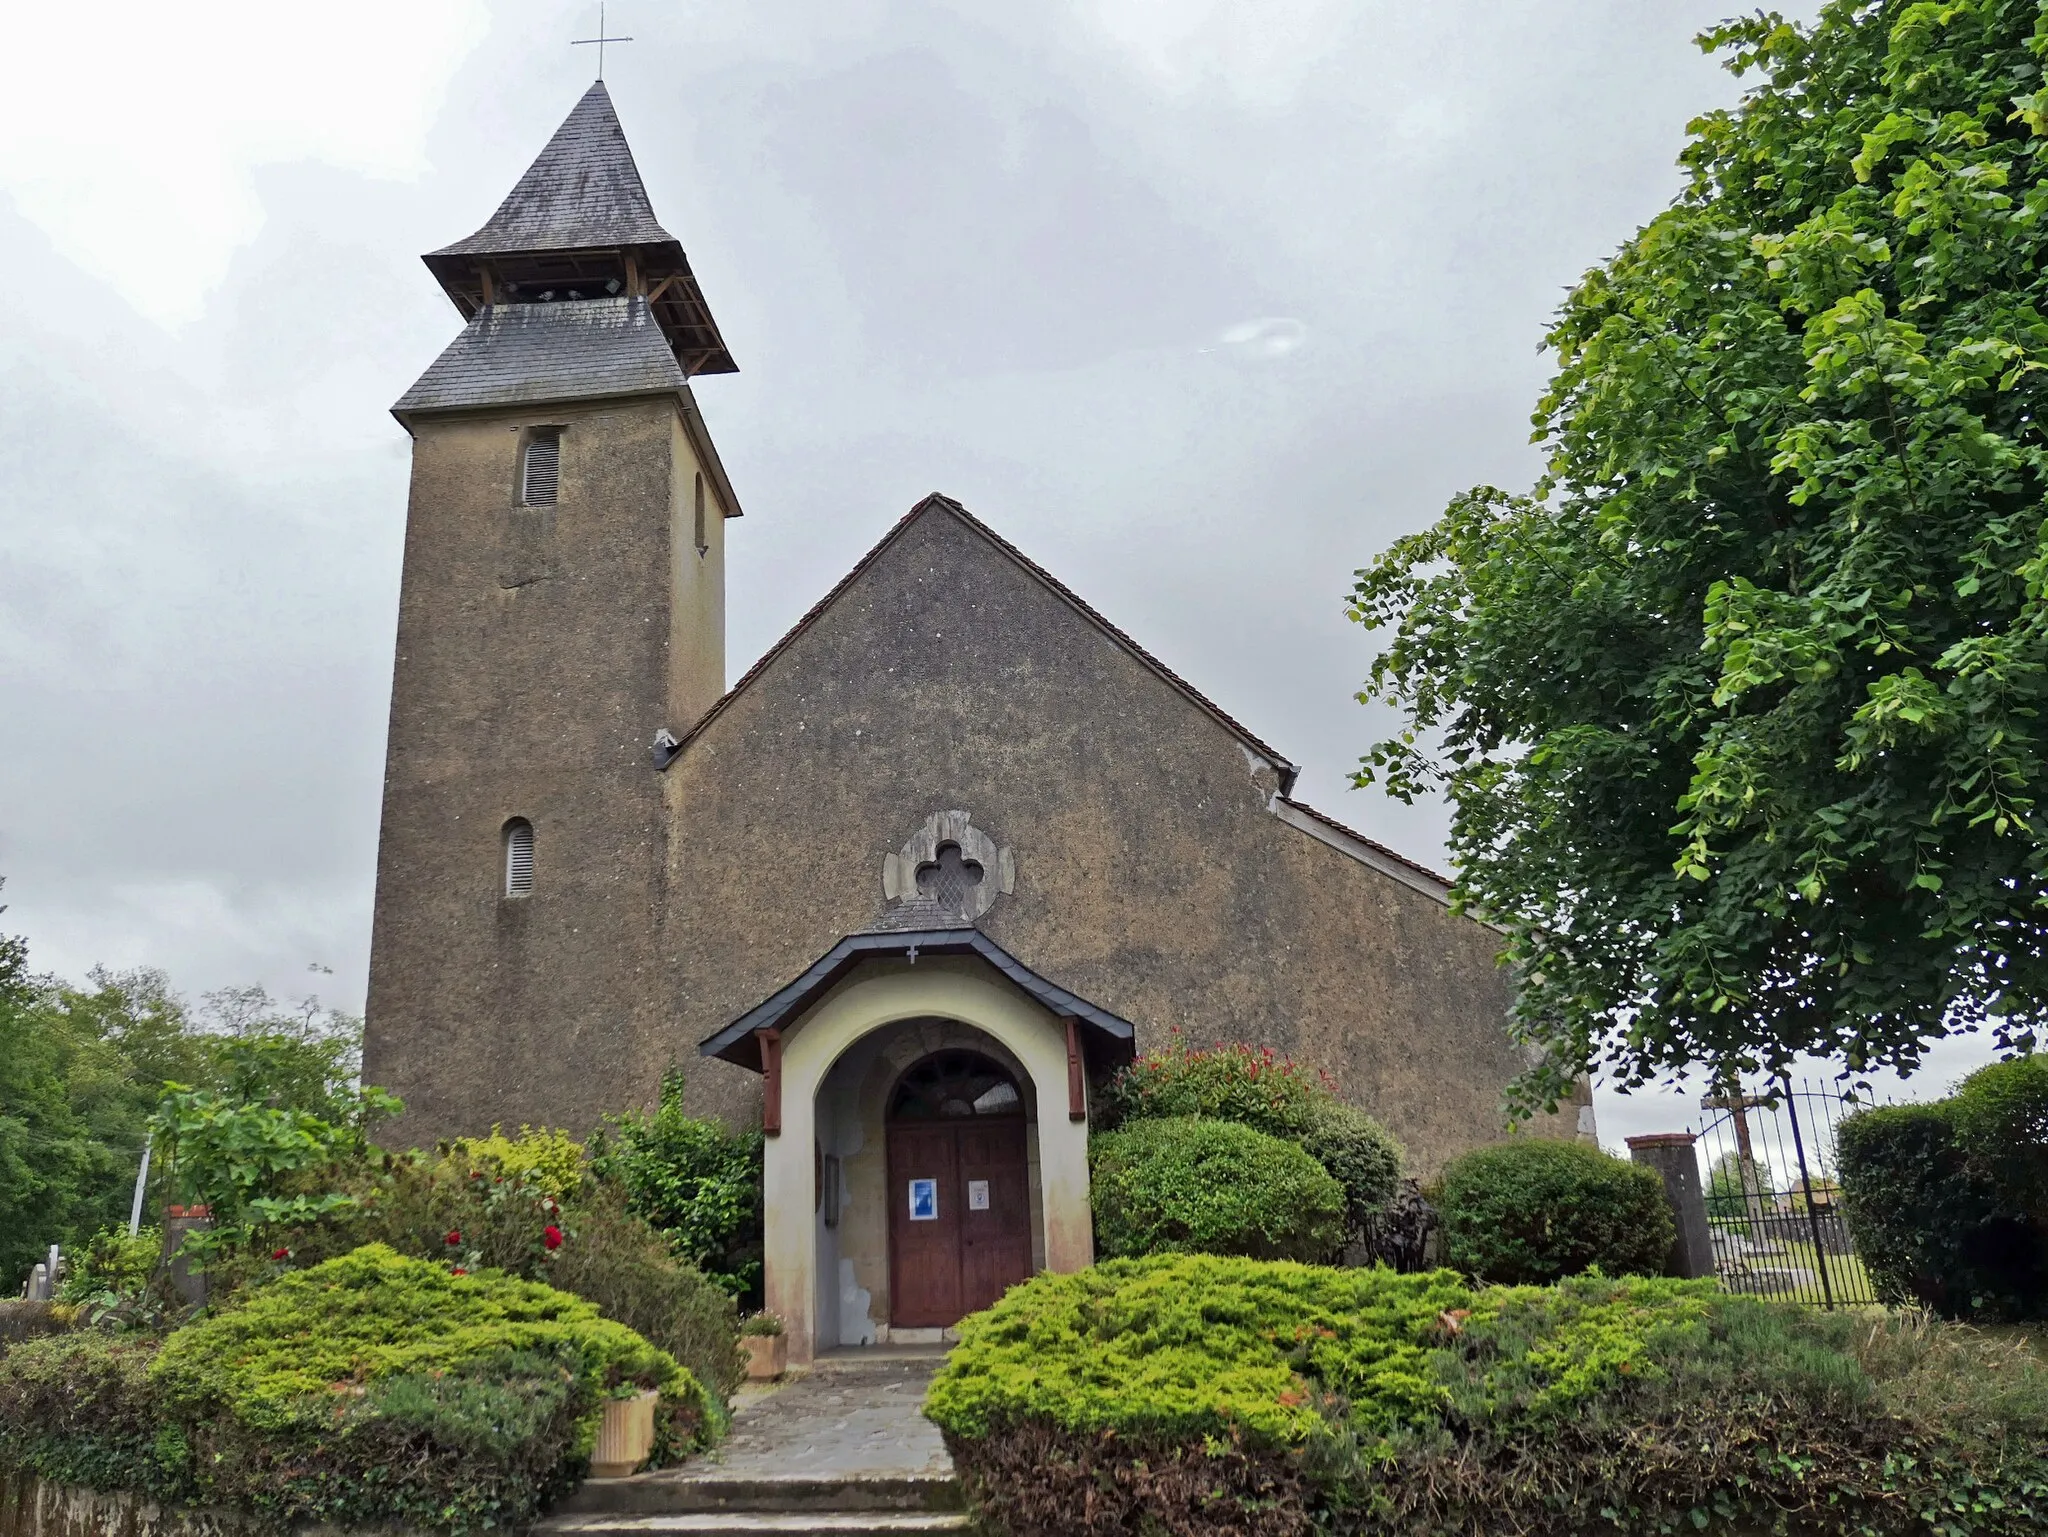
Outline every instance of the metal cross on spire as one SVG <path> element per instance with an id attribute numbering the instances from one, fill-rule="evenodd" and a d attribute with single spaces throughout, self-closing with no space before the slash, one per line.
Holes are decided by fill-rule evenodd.
<path id="1" fill-rule="evenodd" d="M 604 77 L 604 49 L 606 44 L 612 42 L 629 42 L 634 40 L 631 36 L 612 37 L 606 35 L 607 31 L 605 23 L 605 7 L 601 0 L 600 7 L 600 23 L 597 37 L 572 40 L 572 46 L 595 44 L 599 48 L 597 78 L 601 82 Z"/>

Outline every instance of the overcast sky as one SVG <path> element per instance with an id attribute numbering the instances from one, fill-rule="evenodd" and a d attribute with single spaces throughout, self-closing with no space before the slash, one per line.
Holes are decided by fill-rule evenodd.
<path id="1" fill-rule="evenodd" d="M 1346 789 L 1347 770 L 1386 721 L 1351 701 L 1371 653 L 1342 610 L 1351 571 L 1474 482 L 1525 486 L 1536 466 L 1527 419 L 1547 370 L 1536 344 L 1561 291 L 1670 198 L 1686 120 L 1736 89 L 1688 40 L 1731 0 L 1038 0 L 760 0 L 731 5 L 619 0 L 606 75 L 660 218 L 683 241 L 742 372 L 697 389 L 747 514 L 730 536 L 729 668 L 735 678 L 923 492 L 960 499 L 1305 768 L 1303 797 L 1419 859 L 1441 865 L 1443 814 Z M 6 931 L 26 933 L 38 970 L 158 964 L 187 992 L 252 981 L 361 1008 L 409 446 L 386 409 L 460 327 L 417 255 L 479 226 L 589 83 L 594 5 L 356 0 L 344 25 L 312 6 L 102 3 L 90 14 L 0 0 L 0 856 Z M 1680 1113 L 1601 1101 L 1609 1137 Z"/>

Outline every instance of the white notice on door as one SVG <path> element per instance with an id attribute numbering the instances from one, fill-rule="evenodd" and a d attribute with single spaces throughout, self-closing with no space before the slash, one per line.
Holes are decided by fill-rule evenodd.
<path id="1" fill-rule="evenodd" d="M 990 1189 L 989 1182 L 985 1180 L 969 1180 L 967 1185 L 969 1210 L 990 1210 Z"/>

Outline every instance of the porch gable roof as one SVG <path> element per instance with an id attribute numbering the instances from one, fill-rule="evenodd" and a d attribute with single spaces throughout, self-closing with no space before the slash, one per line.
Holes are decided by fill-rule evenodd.
<path id="1" fill-rule="evenodd" d="M 755 1071 L 762 1070 L 755 1031 L 780 1027 L 807 1008 L 857 965 L 866 960 L 904 957 L 914 964 L 919 955 L 978 955 L 1055 1016 L 1074 1020 L 1091 1032 L 1113 1060 L 1128 1060 L 1134 1053 L 1135 1027 L 1129 1022 L 1068 991 L 1024 965 L 978 929 L 957 926 L 888 932 L 861 932 L 843 938 L 805 972 L 758 1005 L 700 1043 L 700 1055 L 716 1057 Z"/>

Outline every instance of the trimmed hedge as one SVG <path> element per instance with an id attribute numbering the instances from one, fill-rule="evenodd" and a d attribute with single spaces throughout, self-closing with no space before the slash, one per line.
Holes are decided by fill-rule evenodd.
<path id="1" fill-rule="evenodd" d="M 1951 1098 L 1957 1142 L 1964 1154 L 1998 1186 L 2015 1211 L 2037 1221 L 2048 1221 L 2048 1056 L 2031 1056 L 1989 1064 L 1966 1077 Z"/>
<path id="2" fill-rule="evenodd" d="M 1317 1160 L 1298 1145 L 1231 1122 L 1188 1117 L 1134 1122 L 1121 1131 L 1100 1136 L 1091 1141 L 1091 1190 L 1098 1248 L 1106 1257 L 1189 1251 L 1314 1260 L 1330 1259 L 1344 1241 L 1345 1191 Z"/>
<path id="3" fill-rule="evenodd" d="M 1477 1149 L 1448 1164 L 1441 1179 L 1439 1204 L 1447 1263 L 1487 1281 L 1508 1284 L 1542 1284 L 1598 1267 L 1610 1274 L 1658 1275 L 1664 1268 L 1676 1236 L 1661 1179 L 1652 1171 L 1583 1144 L 1528 1138 Z"/>
<path id="4" fill-rule="evenodd" d="M 1924 1305 L 1949 1318 L 2018 1319 L 2048 1315 L 2048 1245 L 2041 1226 L 1983 1163 L 1968 1156 L 1958 1123 L 1958 1099 L 1866 1109 L 1844 1118 L 1838 1130 L 1838 1161 L 1844 1211 L 1879 1298 L 1891 1303 Z M 1978 1137 L 1995 1115 L 1979 1105 Z M 2025 1152 L 2021 1148 L 2005 1155 L 2016 1162 Z"/>
<path id="5" fill-rule="evenodd" d="M 1451 1271 L 1412 1276 L 1201 1255 L 1112 1261 L 1080 1273 L 1037 1276 L 970 1320 L 926 1402 L 982 1512 L 1010 1532 L 1269 1537 L 1402 1531 L 1456 1537 L 1569 1537 L 1747 1529 L 1782 1533 L 2020 1537 L 2048 1524 L 2048 1368 L 2022 1345 L 1914 1320 L 1868 1321 L 1724 1294 L 1711 1283 L 1581 1276 L 1552 1287 L 1476 1288 Z"/>
<path id="6" fill-rule="evenodd" d="M 1267 1049 L 1236 1042 L 1203 1049 L 1189 1047 L 1176 1030 L 1164 1050 L 1146 1054 L 1120 1071 L 1104 1089 L 1101 1108 L 1102 1129 L 1113 1130 L 1143 1120 L 1195 1117 L 1232 1122 L 1302 1145 L 1345 1189 L 1348 1236 L 1359 1237 L 1368 1218 L 1391 1202 L 1399 1187 L 1404 1153 L 1398 1141 L 1374 1118 L 1339 1099 L 1328 1076 L 1314 1073 Z"/>
<path id="7" fill-rule="evenodd" d="M 208 1501 L 279 1523 L 389 1524 L 454 1533 L 526 1526 L 584 1469 L 606 1397 L 649 1389 L 660 1392 L 655 1461 L 672 1460 L 710 1440 L 714 1408 L 695 1378 L 664 1353 L 581 1298 L 494 1272 L 469 1275 L 372 1245 L 245 1293 L 161 1344 L 87 1332 L 30 1342 L 0 1357 L 0 1461 L 64 1482 Z"/>

